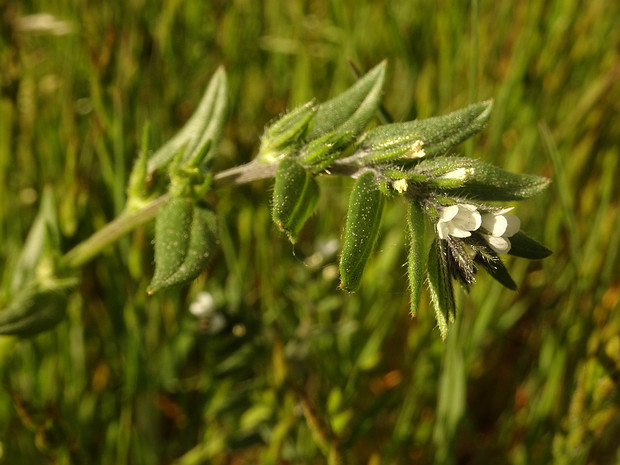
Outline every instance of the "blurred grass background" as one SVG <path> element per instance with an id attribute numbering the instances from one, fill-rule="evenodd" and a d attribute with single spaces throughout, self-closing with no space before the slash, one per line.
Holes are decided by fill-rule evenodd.
<path id="1" fill-rule="evenodd" d="M 245 163 L 254 156 L 263 126 L 284 110 L 315 97 L 324 101 L 354 82 L 347 59 L 366 70 L 385 58 L 389 59 L 384 104 L 397 121 L 442 114 L 478 100 L 495 97 L 494 113 L 486 132 L 463 145 L 462 152 L 514 171 L 546 175 L 554 180 L 545 195 L 517 206 L 523 229 L 555 251 L 541 263 L 509 258 L 508 267 L 520 289 L 513 294 L 482 274 L 469 295 L 459 295 L 459 319 L 446 343 L 441 343 L 431 310 L 424 305 L 415 319 L 409 317 L 405 262 L 404 205 L 396 203 L 387 209 L 378 250 L 368 268 L 361 291 L 349 296 L 337 290 L 337 258 L 330 246 L 341 234 L 350 180 L 322 179 L 322 204 L 294 248 L 275 230 L 269 215 L 270 182 L 263 181 L 218 192 L 222 249 L 210 271 L 188 288 L 147 298 L 145 290 L 152 273 L 151 226 L 136 231 L 82 269 L 81 290 L 70 299 L 68 320 L 52 331 L 30 340 L 0 339 L 0 463 L 211 464 L 319 464 L 334 460 L 375 465 L 417 463 L 620 464 L 620 348 L 619 209 L 620 3 L 606 0 L 535 0 L 530 2 L 332 1 L 181 0 L 147 1 L 0 0 L 0 264 L 7 283 L 45 185 L 55 192 L 66 250 L 111 220 L 123 208 L 126 182 L 146 122 L 150 121 L 155 147 L 176 131 L 192 112 L 214 69 L 223 63 L 229 76 L 231 112 L 217 170 Z M 217 333 L 187 311 L 200 291 L 210 291 L 227 326 Z M 34 14 L 53 14 L 37 29 Z"/>

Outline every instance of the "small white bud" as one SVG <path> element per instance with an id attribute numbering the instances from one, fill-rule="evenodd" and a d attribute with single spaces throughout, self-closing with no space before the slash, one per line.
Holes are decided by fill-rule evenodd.
<path id="1" fill-rule="evenodd" d="M 464 181 L 468 179 L 473 173 L 473 169 L 460 167 L 454 170 L 448 172 L 442 175 L 439 179 L 443 179 L 459 181 Z"/>
<path id="2" fill-rule="evenodd" d="M 424 149 L 423 151 L 424 142 L 421 140 L 416 140 L 409 149 L 404 156 L 404 158 L 414 159 L 417 158 L 421 158 L 425 156 L 426 155 Z"/>
<path id="3" fill-rule="evenodd" d="M 400 179 L 393 181 L 392 186 L 397 192 L 401 194 L 407 191 L 408 184 L 406 179 Z"/>

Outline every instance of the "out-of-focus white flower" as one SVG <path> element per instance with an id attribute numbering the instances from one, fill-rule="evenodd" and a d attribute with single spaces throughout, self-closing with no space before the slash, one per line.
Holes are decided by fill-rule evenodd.
<path id="1" fill-rule="evenodd" d="M 482 225 L 482 219 L 480 214 L 475 206 L 468 204 L 459 204 L 439 208 L 439 220 L 436 226 L 436 229 L 440 239 L 446 239 L 450 236 L 459 238 L 463 238 L 471 236 L 471 232 L 476 230 Z"/>
<path id="2" fill-rule="evenodd" d="M 190 304 L 189 309 L 190 313 L 191 313 L 198 318 L 202 318 L 210 316 L 213 312 L 215 308 L 215 302 L 213 296 L 208 292 L 200 292 L 197 296 L 195 300 Z"/>
<path id="3" fill-rule="evenodd" d="M 55 35 L 65 35 L 74 32 L 74 27 L 72 23 L 60 19 L 48 13 L 39 13 L 20 17 L 16 21 L 16 28 L 21 31 L 43 33 L 49 33 Z"/>
<path id="4" fill-rule="evenodd" d="M 204 291 L 199 293 L 189 307 L 189 311 L 199 320 L 201 329 L 207 334 L 212 335 L 220 333 L 227 325 L 226 317 L 220 312 L 216 311 L 216 307 L 214 297 L 208 292 Z"/>
<path id="5" fill-rule="evenodd" d="M 330 238 L 318 240 L 316 244 L 316 248 L 317 252 L 321 254 L 323 257 L 328 258 L 337 253 L 340 245 L 339 239 L 332 237 Z"/>
<path id="6" fill-rule="evenodd" d="M 225 317 L 220 313 L 215 313 L 211 315 L 208 321 L 208 326 L 206 329 L 207 334 L 211 334 L 212 335 L 220 333 L 227 325 L 227 321 Z"/>
<path id="7" fill-rule="evenodd" d="M 498 253 L 504 254 L 510 252 L 511 244 L 509 238 L 518 232 L 520 228 L 520 219 L 515 215 L 505 215 L 514 208 L 509 208 L 491 213 L 486 213 L 482 215 L 482 222 L 481 226 L 484 232 L 480 231 L 482 235 L 493 250 Z"/>
<path id="8" fill-rule="evenodd" d="M 326 261 L 336 254 L 340 245 L 339 240 L 335 238 L 324 238 L 318 240 L 315 245 L 315 252 L 304 260 L 306 265 L 312 268 L 316 268 L 323 267 Z"/>

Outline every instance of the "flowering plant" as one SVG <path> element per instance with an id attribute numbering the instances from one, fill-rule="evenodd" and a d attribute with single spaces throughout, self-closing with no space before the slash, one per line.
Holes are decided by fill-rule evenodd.
<path id="1" fill-rule="evenodd" d="M 208 265 L 217 248 L 217 213 L 204 199 L 209 190 L 275 176 L 271 217 L 292 243 L 316 209 L 321 191 L 316 177 L 338 174 L 356 179 L 350 198 L 340 257 L 340 289 L 357 291 L 380 230 L 382 214 L 386 200 L 403 197 L 408 205 L 407 227 L 409 239 L 408 268 L 412 316 L 417 312 L 424 283 L 426 279 L 442 339 L 455 317 L 452 279 L 468 288 L 474 283 L 478 269 L 483 269 L 508 289 L 517 289 L 498 254 L 507 254 L 538 260 L 551 252 L 520 230 L 520 221 L 503 202 L 528 199 L 542 192 L 550 182 L 543 177 L 510 173 L 480 161 L 452 154 L 457 145 L 483 129 L 490 117 L 493 101 L 478 102 L 444 116 L 406 122 L 382 124 L 365 131 L 379 110 L 386 65 L 383 61 L 337 98 L 318 104 L 314 100 L 285 114 L 266 128 L 255 161 L 217 174 L 211 171 L 226 120 L 227 100 L 226 74 L 221 67 L 215 74 L 193 116 L 175 136 L 150 156 L 146 129 L 140 154 L 129 180 L 127 205 L 124 214 L 64 255 L 60 254 L 55 210 L 52 199 L 47 196 L 27 241 L 11 287 L 12 300 L 0 314 L 0 334 L 30 335 L 53 327 L 63 316 L 64 302 L 77 283 L 73 271 L 129 230 L 155 217 L 155 270 L 148 294 L 193 281 Z M 426 235 L 432 230 L 432 244 L 427 248 Z"/>

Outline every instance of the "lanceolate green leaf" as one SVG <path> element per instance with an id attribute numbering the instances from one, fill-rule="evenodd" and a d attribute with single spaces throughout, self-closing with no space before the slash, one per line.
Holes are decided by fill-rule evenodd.
<path id="1" fill-rule="evenodd" d="M 148 293 L 151 294 L 161 289 L 190 282 L 203 272 L 215 251 L 217 243 L 217 221 L 215 213 L 205 206 L 197 204 L 193 199 L 184 197 L 173 197 L 167 203 L 163 205 L 156 219 L 155 234 L 155 272 L 152 280 L 148 288 Z"/>
<path id="2" fill-rule="evenodd" d="M 57 211 L 52 191 L 49 187 L 43 191 L 39 210 L 30 229 L 13 274 L 11 284 L 11 289 L 14 293 L 35 277 L 37 267 L 46 254 L 53 254 L 59 251 L 60 243 L 60 235 L 58 227 Z"/>
<path id="3" fill-rule="evenodd" d="M 415 159 L 443 154 L 473 135 L 481 131 L 489 120 L 493 102 L 489 100 L 470 105 L 446 115 L 407 122 L 387 124 L 379 126 L 369 131 L 361 140 L 356 149 L 356 157 L 361 161 L 376 163 L 385 163 L 399 159 L 406 162 Z"/>
<path id="4" fill-rule="evenodd" d="M 410 292 L 411 315 L 416 316 L 421 296 L 425 273 L 426 264 L 425 247 L 425 224 L 426 220 L 424 212 L 418 202 L 411 201 L 409 205 L 407 221 L 408 227 L 409 250 L 408 251 L 408 273 Z"/>
<path id="5" fill-rule="evenodd" d="M 473 160 L 464 157 L 454 156 L 442 156 L 423 160 L 414 167 L 411 171 L 425 176 L 430 185 L 439 188 L 448 188 L 461 186 L 473 173 Z"/>
<path id="6" fill-rule="evenodd" d="M 265 132 L 261 140 L 261 144 L 257 159 L 260 163 L 271 163 L 288 154 L 306 133 L 315 115 L 317 108 L 313 100 L 290 111 L 266 128 Z"/>
<path id="7" fill-rule="evenodd" d="M 0 335 L 13 335 L 25 337 L 31 336 L 50 329 L 57 325 L 65 317 L 68 295 L 76 286 L 77 280 L 72 278 L 58 279 L 48 278 L 44 280 L 31 282 L 14 295 L 11 301 L 6 308 L 0 311 Z"/>
<path id="8" fill-rule="evenodd" d="M 341 288 L 350 291 L 358 290 L 364 269 L 378 237 L 384 204 L 384 197 L 378 186 L 373 173 L 367 171 L 357 179 L 350 197 L 349 206 L 344 234 L 344 241 L 340 260 Z"/>
<path id="9" fill-rule="evenodd" d="M 330 132 L 308 143 L 301 151 L 298 158 L 301 164 L 316 173 L 324 170 L 332 163 L 334 159 L 338 158 L 351 142 L 352 138 L 352 133 Z"/>
<path id="10" fill-rule="evenodd" d="M 529 199 L 541 193 L 548 187 L 550 180 L 544 177 L 528 174 L 518 174 L 505 171 L 492 165 L 475 160 L 470 160 L 471 164 L 470 173 L 465 181 L 457 188 L 444 190 L 448 194 L 484 201 L 505 201 Z"/>
<path id="11" fill-rule="evenodd" d="M 510 237 L 511 248 L 508 253 L 511 255 L 528 259 L 542 259 L 547 257 L 552 254 L 552 251 L 528 236 L 524 232 L 519 232 Z"/>
<path id="12" fill-rule="evenodd" d="M 319 190 L 318 185 L 312 174 L 304 168 L 294 158 L 288 157 L 280 162 L 276 172 L 272 208 L 272 219 L 282 231 L 286 232 L 291 242 L 295 243 L 303 226 L 313 213 L 319 200 Z"/>
<path id="13" fill-rule="evenodd" d="M 314 120 L 314 124 L 307 137 L 308 142 L 336 129 L 340 133 L 350 132 L 354 134 L 359 134 L 373 118 L 380 103 L 385 74 L 386 62 L 384 61 L 374 68 L 347 90 L 330 100 L 320 104 Z"/>
<path id="14" fill-rule="evenodd" d="M 433 243 L 429 252 L 427 272 L 429 290 L 441 338 L 445 340 L 447 336 L 450 324 L 454 323 L 455 319 L 455 307 L 452 284 L 448 272 L 446 262 L 446 252 L 440 241 L 437 238 Z"/>
<path id="15" fill-rule="evenodd" d="M 184 149 L 183 161 L 185 162 L 195 157 L 209 140 L 211 141 L 210 151 L 203 160 L 203 167 L 208 167 L 216 152 L 218 143 L 222 134 L 227 114 L 227 83 L 226 74 L 223 67 L 219 67 L 213 76 L 196 110 L 180 131 L 152 155 L 148 164 L 148 173 L 152 172 L 168 164 L 179 150 Z"/>
<path id="16" fill-rule="evenodd" d="M 517 286 L 503 263 L 497 254 L 486 252 L 485 254 L 479 253 L 474 257 L 474 261 L 479 264 L 497 281 L 505 287 L 512 290 L 516 290 Z"/>

